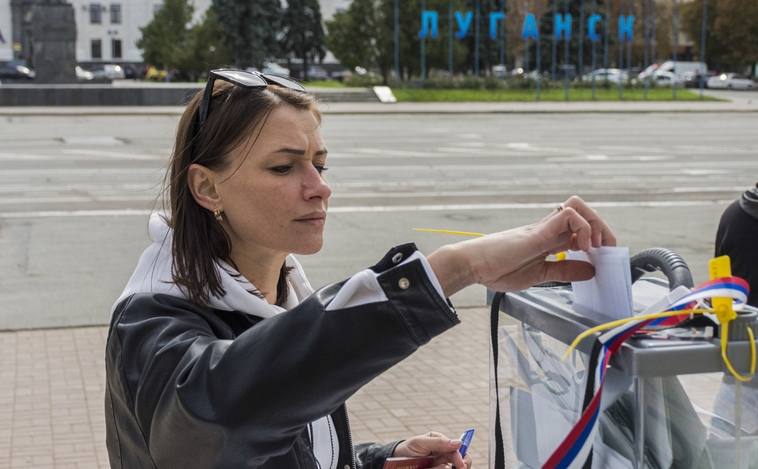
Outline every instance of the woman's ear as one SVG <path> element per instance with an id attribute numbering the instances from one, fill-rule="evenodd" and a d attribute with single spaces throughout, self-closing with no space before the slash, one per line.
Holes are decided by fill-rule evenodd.
<path id="1" fill-rule="evenodd" d="M 191 164 L 188 169 L 187 177 L 189 188 L 194 198 L 199 205 L 208 210 L 213 211 L 217 209 L 223 211 L 220 196 L 216 190 L 216 173 L 201 165 L 197 164 Z"/>

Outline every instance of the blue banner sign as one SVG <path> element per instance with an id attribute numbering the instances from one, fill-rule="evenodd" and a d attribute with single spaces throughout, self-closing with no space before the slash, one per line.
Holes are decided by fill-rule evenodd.
<path id="1" fill-rule="evenodd" d="M 437 38 L 439 18 L 438 12 L 425 10 L 421 14 L 421 30 L 418 34 L 418 38 Z M 572 36 L 572 16 L 568 14 L 556 14 L 554 16 L 554 35 L 557 40 L 570 40 Z M 634 38 L 633 25 L 636 17 L 620 15 L 618 19 L 618 37 L 620 41 L 626 40 L 630 41 Z M 473 18 L 473 13 L 456 11 L 454 15 L 458 28 L 455 37 L 459 39 L 467 37 Z M 539 31 L 535 17 L 532 13 L 525 14 L 521 37 L 523 41 L 529 38 L 539 40 Z M 491 12 L 489 16 L 489 38 L 498 39 L 498 22 L 505 22 L 505 14 L 501 12 Z M 599 41 L 602 37 L 597 31 L 597 23 L 602 20 L 601 15 L 593 14 L 588 18 L 587 23 L 588 38 L 593 41 Z"/>

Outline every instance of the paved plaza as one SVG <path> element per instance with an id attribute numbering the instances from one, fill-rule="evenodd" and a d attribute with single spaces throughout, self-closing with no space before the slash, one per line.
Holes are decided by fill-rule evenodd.
<path id="1" fill-rule="evenodd" d="M 58 329 L 0 332 L 0 423 L 0 468 L 89 469 L 109 467 L 105 445 L 104 396 L 105 373 L 103 356 L 107 332 L 106 326 Z M 488 310 L 484 308 L 468 308 L 458 311 L 463 322 L 366 386 L 348 401 L 354 442 L 371 441 L 388 442 L 435 430 L 456 438 L 468 427 L 478 430 L 470 451 L 479 468 L 486 466 L 488 413 Z"/>
<path id="2" fill-rule="evenodd" d="M 743 93 L 731 102 L 604 104 L 570 103 L 508 104 L 445 105 L 438 103 L 398 106 L 335 104 L 326 109 L 323 132 L 330 151 L 332 197 L 323 253 L 301 260 L 315 287 L 340 280 L 379 259 L 390 246 L 413 239 L 425 253 L 459 238 L 411 232 L 414 227 L 492 232 L 537 221 L 565 198 L 577 192 L 593 203 L 614 228 L 621 243 L 634 252 L 656 246 L 673 249 L 690 264 L 696 284 L 707 279 L 706 261 L 712 256 L 716 223 L 725 206 L 758 179 L 754 125 L 758 93 Z M 108 468 L 104 439 L 103 399 L 104 387 L 103 354 L 108 313 L 148 242 L 146 221 L 159 187 L 180 109 L 30 109 L 0 108 L 0 365 L 0 468 Z M 483 288 L 473 287 L 452 298 L 464 322 L 371 383 L 348 401 L 355 440 L 386 442 L 435 429 L 455 438 L 468 427 L 478 429 L 470 451 L 478 467 L 486 467 L 488 444 L 488 317 Z M 711 375 L 684 379 L 692 400 L 707 409 L 719 381 Z"/>

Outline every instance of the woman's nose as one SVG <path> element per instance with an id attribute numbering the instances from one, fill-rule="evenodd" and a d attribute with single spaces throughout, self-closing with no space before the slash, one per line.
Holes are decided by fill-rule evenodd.
<path id="1" fill-rule="evenodd" d="M 309 200 L 313 198 L 320 198 L 324 200 L 328 199 L 331 194 L 331 190 L 323 173 L 313 166 L 312 168 L 308 170 L 307 174 L 303 182 L 304 190 L 304 197 Z"/>

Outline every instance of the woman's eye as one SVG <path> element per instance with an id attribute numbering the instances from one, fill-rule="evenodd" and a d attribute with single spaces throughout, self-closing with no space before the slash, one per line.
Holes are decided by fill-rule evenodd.
<path id="1" fill-rule="evenodd" d="M 314 165 L 317 170 L 319 173 L 320 174 L 330 169 L 322 165 Z"/>
<path id="2" fill-rule="evenodd" d="M 269 169 L 276 173 L 281 174 L 285 174 L 291 170 L 292 166 L 288 165 L 284 165 L 280 166 L 276 166 Z"/>

